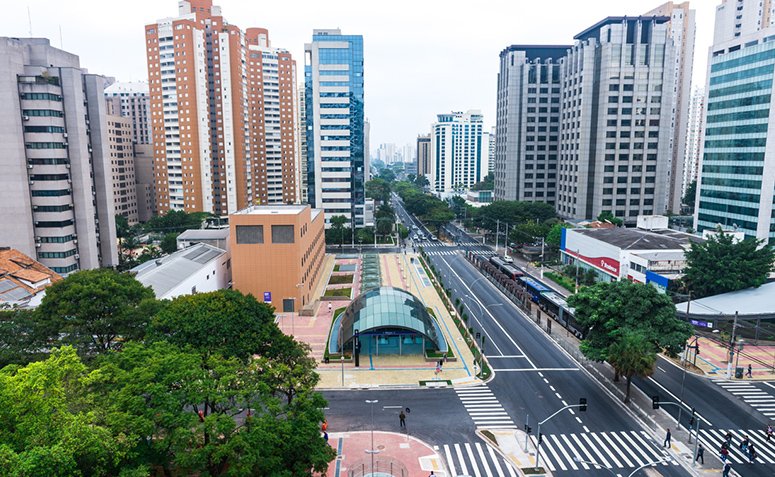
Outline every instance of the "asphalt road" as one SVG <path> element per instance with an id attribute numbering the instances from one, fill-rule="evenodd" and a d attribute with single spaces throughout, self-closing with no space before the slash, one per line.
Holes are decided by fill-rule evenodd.
<path id="1" fill-rule="evenodd" d="M 600 462 L 608 461 L 614 469 L 627 475 L 641 462 L 650 462 L 661 457 L 661 444 L 645 434 L 634 419 L 619 402 L 608 394 L 541 330 L 474 268 L 461 254 L 446 253 L 452 250 L 484 249 L 468 238 L 461 247 L 426 244 L 429 259 L 443 278 L 446 286 L 453 289 L 454 296 L 463 302 L 470 317 L 469 325 L 485 336 L 485 353 L 497 376 L 488 386 L 516 425 L 522 429 L 527 420 L 536 434 L 538 420 L 546 419 L 564 406 L 579 404 L 579 398 L 587 398 L 588 409 L 585 413 L 573 408 L 562 411 L 540 427 L 544 437 L 544 449 L 556 475 L 600 475 L 600 470 L 574 461 L 574 457 Z M 394 204 L 402 222 L 422 227 L 396 200 Z M 662 475 L 688 475 L 679 465 L 664 465 L 657 467 Z M 628 449 L 637 449 L 642 460 L 626 459 Z M 446 252 L 433 255 L 430 251 L 442 251 Z"/>

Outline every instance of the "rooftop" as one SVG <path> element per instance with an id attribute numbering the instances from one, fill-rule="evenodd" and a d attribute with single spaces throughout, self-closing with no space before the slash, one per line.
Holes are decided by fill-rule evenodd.
<path id="1" fill-rule="evenodd" d="M 669 229 L 646 230 L 634 228 L 616 228 L 583 229 L 570 229 L 575 233 L 579 233 L 625 250 L 686 250 L 692 242 L 701 243 L 703 239 L 694 235 Z"/>
<path id="2" fill-rule="evenodd" d="M 53 283 L 60 281 L 62 277 L 42 264 L 15 249 L 7 248 L 0 248 L 0 303 L 6 302 L 11 303 L 27 300 Z"/>
<path id="3" fill-rule="evenodd" d="M 228 252 L 201 242 L 192 246 L 156 260 L 151 260 L 129 270 L 144 286 L 151 286 L 157 297 L 162 297 L 188 277 L 199 270 L 206 267 L 213 260 L 221 257 Z"/>
<path id="4" fill-rule="evenodd" d="M 268 215 L 277 214 L 284 215 L 299 214 L 310 206 L 306 205 L 254 205 L 234 212 L 233 215 Z"/>
<path id="5" fill-rule="evenodd" d="M 670 17 L 666 16 L 635 16 L 631 17 L 625 16 L 609 16 L 579 33 L 573 38 L 576 40 L 585 40 L 591 37 L 597 36 L 600 29 L 606 25 L 619 24 L 628 21 L 647 21 L 652 20 L 659 24 L 660 23 L 665 23 L 670 21 Z"/>
<path id="6" fill-rule="evenodd" d="M 676 305 L 676 310 L 679 316 L 687 317 L 687 307 L 689 307 L 689 318 L 709 319 L 734 316 L 737 311 L 742 319 L 775 319 L 775 282 L 769 282 L 757 288 L 750 288 L 726 293 L 691 301 L 691 303 L 684 302 Z"/>
<path id="7" fill-rule="evenodd" d="M 221 229 L 189 229 L 177 236 L 177 240 L 181 241 L 192 240 L 207 240 L 224 239 L 228 238 L 230 232 L 230 228 L 223 228 Z"/>
<path id="8" fill-rule="evenodd" d="M 572 46 L 570 45 L 511 45 L 500 52 L 501 57 L 512 51 L 522 51 L 526 53 L 526 57 L 530 60 L 540 59 L 544 60 L 551 59 L 558 60 L 562 58 Z"/>

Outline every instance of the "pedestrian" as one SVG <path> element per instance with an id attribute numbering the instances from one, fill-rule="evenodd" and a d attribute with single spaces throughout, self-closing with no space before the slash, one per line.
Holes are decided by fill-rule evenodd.
<path id="1" fill-rule="evenodd" d="M 772 425 L 768 425 L 766 431 L 766 439 L 768 442 L 770 441 L 773 434 L 773 430 Z"/>
<path id="2" fill-rule="evenodd" d="M 748 446 L 748 453 L 749 463 L 753 464 L 757 455 L 754 444 L 751 442 Z"/>
<path id="3" fill-rule="evenodd" d="M 732 434 L 730 430 L 725 436 L 725 442 L 727 447 L 731 445 L 732 438 Z"/>
<path id="4" fill-rule="evenodd" d="M 750 444 L 750 440 L 746 434 L 743 439 L 739 445 L 740 450 L 741 450 L 745 453 L 747 453 L 748 448 Z"/>
<path id="5" fill-rule="evenodd" d="M 670 448 L 671 446 L 671 430 L 668 428 L 666 432 L 666 436 L 664 441 L 663 443 L 663 447 L 667 447 Z"/>
<path id="6" fill-rule="evenodd" d="M 729 452 L 728 447 L 724 444 L 723 444 L 721 449 L 720 452 L 722 462 L 726 462 L 727 459 L 729 455 Z"/>
<path id="7" fill-rule="evenodd" d="M 406 428 L 406 416 L 403 410 L 399 413 L 399 420 L 400 428 Z"/>
<path id="8" fill-rule="evenodd" d="M 332 304 L 330 301 L 328 304 L 328 312 L 330 313 L 332 310 Z"/>
<path id="9" fill-rule="evenodd" d="M 732 468 L 730 463 L 726 461 L 723 467 L 723 471 L 722 476 L 725 477 L 729 477 L 729 476 L 731 469 Z"/>
<path id="10" fill-rule="evenodd" d="M 697 453 L 695 458 L 695 462 L 700 461 L 704 466 L 704 448 L 702 444 L 703 443 L 698 443 Z"/>
<path id="11" fill-rule="evenodd" d="M 446 351 L 443 355 L 443 362 L 446 363 L 448 358 Z"/>
<path id="12" fill-rule="evenodd" d="M 749 364 L 747 370 L 747 376 L 748 378 L 752 378 L 752 366 L 753 365 Z"/>

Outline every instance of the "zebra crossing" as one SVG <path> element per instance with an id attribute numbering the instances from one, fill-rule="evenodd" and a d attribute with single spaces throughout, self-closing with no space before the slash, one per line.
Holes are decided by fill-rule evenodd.
<path id="1" fill-rule="evenodd" d="M 446 250 L 426 249 L 425 252 L 426 254 L 431 256 L 438 255 L 446 255 L 444 256 L 457 255 L 459 252 L 456 250 Z M 471 250 L 472 253 L 476 255 L 491 256 L 495 255 L 495 253 L 491 251 L 487 250 Z"/>
<path id="2" fill-rule="evenodd" d="M 561 434 L 544 434 L 541 446 L 541 460 L 551 471 L 588 470 L 597 468 L 591 463 L 597 463 L 610 469 L 619 468 L 635 468 L 653 463 L 659 466 L 680 465 L 644 431 L 632 431 L 597 432 Z"/>
<path id="3" fill-rule="evenodd" d="M 451 476 L 466 475 L 471 475 L 479 477 L 516 477 L 517 475 L 510 463 L 498 455 L 489 445 L 477 442 L 475 443 L 466 443 L 443 445 L 443 451 Z"/>
<path id="4" fill-rule="evenodd" d="M 771 418 L 775 418 L 775 399 L 772 395 L 756 386 L 752 382 L 738 381 L 729 381 L 721 379 L 713 379 L 712 381 L 733 395 L 741 399 L 745 402 L 764 415 Z"/>
<path id="5" fill-rule="evenodd" d="M 477 427 L 515 429 L 516 425 L 494 395 L 486 385 L 477 386 L 462 388 L 456 388 L 455 391 L 469 415 Z"/>
<path id="6" fill-rule="evenodd" d="M 709 428 L 700 431 L 700 440 L 706 448 L 706 452 L 713 452 L 718 454 L 725 439 L 725 435 L 730 431 L 733 436 L 732 441 L 729 447 L 729 461 L 734 464 L 737 463 L 749 463 L 748 456 L 743 453 L 739 446 L 743 436 L 747 436 L 753 444 L 758 457 L 755 459 L 754 463 L 763 464 L 775 464 L 775 439 L 769 442 L 766 439 L 766 432 L 762 429 L 744 430 Z"/>

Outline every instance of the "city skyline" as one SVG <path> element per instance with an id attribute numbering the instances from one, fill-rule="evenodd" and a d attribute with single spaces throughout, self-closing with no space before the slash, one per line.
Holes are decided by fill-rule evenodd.
<path id="1" fill-rule="evenodd" d="M 582 8 L 561 8 L 566 1 L 557 2 L 551 22 L 536 22 L 531 19 L 542 18 L 543 4 L 521 5 L 497 2 L 489 9 L 469 11 L 447 10 L 442 18 L 433 4 L 392 3 L 393 9 L 368 7 L 352 2 L 335 2 L 342 9 L 312 2 L 296 2 L 305 15 L 289 17 L 284 6 L 243 4 L 232 0 L 217 2 L 228 13 L 227 19 L 240 26 L 249 25 L 270 29 L 274 43 L 288 49 L 296 60 L 302 63 L 304 44 L 314 28 L 340 28 L 344 31 L 358 31 L 364 35 L 365 73 L 370 79 L 366 92 L 366 117 L 371 120 L 371 144 L 414 142 L 418 133 L 426 133 L 438 111 L 481 109 L 487 129 L 495 123 L 495 86 L 498 68 L 498 54 L 506 46 L 516 43 L 562 43 L 571 34 L 610 15 L 630 15 L 654 9 L 663 1 L 637 0 L 624 5 L 612 0 L 603 0 Z M 120 81 L 147 80 L 143 26 L 153 19 L 176 16 L 177 2 L 137 2 L 132 9 L 122 12 L 123 23 L 100 24 L 89 20 L 99 8 L 97 2 L 87 1 L 71 4 L 41 1 L 34 3 L 9 4 L 0 25 L 6 36 L 27 37 L 32 26 L 32 36 L 50 38 L 52 45 L 78 54 L 91 72 L 114 77 Z M 690 4 L 697 12 L 697 44 L 695 52 L 694 85 L 703 85 L 706 73 L 707 51 L 712 39 L 716 2 L 694 2 Z M 449 32 L 464 21 L 469 35 L 454 36 Z M 462 53 L 467 62 L 459 62 Z M 394 34 L 398 26 L 402 35 Z"/>

